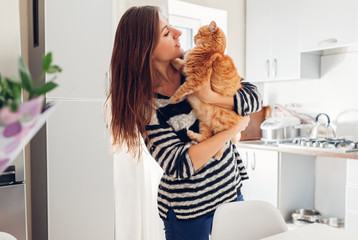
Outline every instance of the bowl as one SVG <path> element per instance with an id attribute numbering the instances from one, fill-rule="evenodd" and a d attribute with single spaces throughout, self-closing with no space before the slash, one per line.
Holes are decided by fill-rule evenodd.
<path id="1" fill-rule="evenodd" d="M 320 223 L 326 224 L 332 227 L 341 228 L 345 227 L 344 226 L 344 219 L 335 217 L 328 217 L 326 218 L 322 218 L 320 219 Z"/>
<path id="2" fill-rule="evenodd" d="M 302 225 L 319 222 L 321 217 L 321 213 L 319 211 L 312 209 L 296 209 L 292 215 L 293 223 L 297 225 Z"/>

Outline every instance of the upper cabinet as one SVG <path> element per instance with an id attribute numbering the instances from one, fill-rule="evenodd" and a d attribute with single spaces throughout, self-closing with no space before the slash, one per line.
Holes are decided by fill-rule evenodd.
<path id="1" fill-rule="evenodd" d="M 284 0 L 247 0 L 246 22 L 247 26 L 246 35 L 246 76 L 248 80 L 252 82 L 274 80 L 299 79 L 303 77 L 319 77 L 319 68 L 314 68 L 317 64 L 317 57 L 302 58 L 300 53 L 299 38 L 299 28 L 300 24 L 299 19 L 299 0 L 294 0 L 290 1 Z"/>
<path id="2" fill-rule="evenodd" d="M 56 81 L 60 86 L 49 93 L 46 97 L 55 98 L 105 99 L 108 86 L 108 78 L 107 73 L 109 70 L 113 40 L 113 0 L 97 1 L 91 1 L 81 0 L 73 1 L 67 0 L 65 1 L 46 1 L 45 8 L 46 16 L 46 21 L 44 34 L 46 52 L 53 52 L 54 63 L 62 67 L 63 71 L 59 75 Z"/>
<path id="3" fill-rule="evenodd" d="M 358 37 L 358 23 L 357 19 L 358 1 L 356 0 L 302 0 L 300 4 L 301 14 L 300 12 L 301 32 L 301 52 L 308 52 L 321 50 L 346 46 L 357 43 Z"/>

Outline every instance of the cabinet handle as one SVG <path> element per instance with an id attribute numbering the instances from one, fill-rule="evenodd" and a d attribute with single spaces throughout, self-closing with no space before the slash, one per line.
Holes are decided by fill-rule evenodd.
<path id="1" fill-rule="evenodd" d="M 335 38 L 329 38 L 331 39 L 326 39 L 319 42 L 318 43 L 319 46 L 328 45 L 326 44 L 330 45 L 328 44 L 334 44 L 338 42 L 339 41 Z"/>
<path id="2" fill-rule="evenodd" d="M 251 163 L 251 169 L 254 170 L 255 170 L 256 164 L 256 159 L 255 152 L 253 152 L 253 161 Z"/>
<path id="3" fill-rule="evenodd" d="M 266 71 L 265 72 L 266 78 L 269 78 L 270 74 L 270 66 L 269 59 L 267 59 L 266 61 L 266 65 L 265 68 L 266 66 Z"/>
<path id="4" fill-rule="evenodd" d="M 277 75 L 277 61 L 276 57 L 273 61 L 272 67 L 273 69 L 272 68 L 273 73 L 273 77 L 276 77 Z"/>
<path id="5" fill-rule="evenodd" d="M 248 167 L 248 152 L 246 152 L 246 156 L 244 166 L 246 170 Z"/>

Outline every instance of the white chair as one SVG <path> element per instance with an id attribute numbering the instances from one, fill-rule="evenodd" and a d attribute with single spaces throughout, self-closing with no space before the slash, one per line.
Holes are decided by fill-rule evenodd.
<path id="1" fill-rule="evenodd" d="M 2 232 L 0 232 L 0 240 L 17 240 L 15 237 L 8 233 Z"/>
<path id="2" fill-rule="evenodd" d="M 211 240 L 256 240 L 271 236 L 288 230 L 287 226 L 280 212 L 270 203 L 262 201 L 243 201 L 239 202 L 234 202 L 223 204 L 216 209 L 213 220 L 212 233 Z"/>

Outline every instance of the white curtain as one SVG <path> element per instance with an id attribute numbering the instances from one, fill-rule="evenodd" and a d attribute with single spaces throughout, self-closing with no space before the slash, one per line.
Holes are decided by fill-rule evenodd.
<path id="1" fill-rule="evenodd" d="M 148 152 L 144 151 L 139 162 L 128 153 L 123 151 L 114 155 L 114 178 L 115 210 L 115 240 L 165 240 L 163 227 L 163 223 L 158 214 L 157 205 L 157 191 L 159 182 L 163 172 L 162 170 Z"/>

